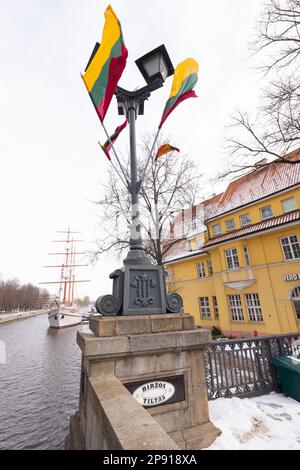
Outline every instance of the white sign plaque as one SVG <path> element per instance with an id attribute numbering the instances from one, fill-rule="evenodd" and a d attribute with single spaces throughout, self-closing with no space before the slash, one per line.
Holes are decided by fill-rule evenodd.
<path id="1" fill-rule="evenodd" d="M 151 382 L 145 383 L 137 388 L 133 393 L 134 398 L 142 405 L 145 407 L 152 407 L 156 405 L 162 404 L 170 399 L 174 395 L 175 391 L 175 387 L 170 382 L 157 380 Z"/>

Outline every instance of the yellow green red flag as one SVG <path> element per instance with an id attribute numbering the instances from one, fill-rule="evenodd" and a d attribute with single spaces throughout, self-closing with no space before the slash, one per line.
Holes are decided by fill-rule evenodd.
<path id="1" fill-rule="evenodd" d="M 122 131 L 127 125 L 128 124 L 128 120 L 126 119 L 123 124 L 117 127 L 114 132 L 110 137 L 103 145 L 99 142 L 98 143 L 99 145 L 102 149 L 109 160 L 111 160 L 111 158 L 109 152 L 112 146 L 115 142 Z"/>
<path id="2" fill-rule="evenodd" d="M 105 116 L 118 82 L 126 65 L 126 61 L 128 53 L 124 43 L 120 22 L 110 4 L 105 11 L 105 23 L 103 31 L 102 40 L 101 44 L 96 45 L 83 76 L 82 77 L 100 120 L 103 122 Z"/>
<path id="3" fill-rule="evenodd" d="M 158 127 L 161 128 L 164 122 L 171 112 L 177 107 L 179 103 L 190 97 L 197 97 L 193 89 L 198 79 L 198 74 L 199 66 L 197 62 L 193 59 L 189 58 L 179 64 L 176 68 L 174 74 L 171 92 L 169 98 L 166 103 L 160 123 Z"/>
<path id="4" fill-rule="evenodd" d="M 160 146 L 157 152 L 154 160 L 156 161 L 159 158 L 163 155 L 170 152 L 175 151 L 179 152 L 181 151 L 177 148 L 169 144 L 162 144 L 164 145 Z"/>

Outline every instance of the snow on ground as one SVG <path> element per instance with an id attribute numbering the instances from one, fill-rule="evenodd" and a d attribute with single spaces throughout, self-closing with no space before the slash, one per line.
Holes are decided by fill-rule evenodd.
<path id="1" fill-rule="evenodd" d="M 220 398 L 216 400 L 209 401 L 210 420 L 223 432 L 207 450 L 241 450 L 246 449 L 255 450 L 269 450 L 273 449 L 282 450 L 300 450 L 300 403 L 295 400 L 286 397 L 282 394 L 273 393 L 258 397 L 239 399 L 241 398 Z"/>

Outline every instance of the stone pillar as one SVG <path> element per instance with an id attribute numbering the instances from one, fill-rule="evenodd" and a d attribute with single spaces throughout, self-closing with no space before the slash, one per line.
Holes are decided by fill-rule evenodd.
<path id="1" fill-rule="evenodd" d="M 87 406 L 87 394 L 90 381 L 116 377 L 148 412 L 181 449 L 198 449 L 208 447 L 221 432 L 210 422 L 209 417 L 204 364 L 203 346 L 211 340 L 210 330 L 195 329 L 193 316 L 184 314 L 161 314 L 151 315 L 104 317 L 95 317 L 90 320 L 90 328 L 93 334 L 78 332 L 77 341 L 82 351 L 82 370 L 79 412 L 76 416 L 84 441 Z M 115 411 L 122 416 L 122 408 Z"/>

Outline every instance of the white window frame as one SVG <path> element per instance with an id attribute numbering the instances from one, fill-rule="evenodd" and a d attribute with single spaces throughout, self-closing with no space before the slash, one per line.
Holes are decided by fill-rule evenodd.
<path id="1" fill-rule="evenodd" d="M 242 227 L 245 226 L 250 225 L 251 223 L 251 217 L 250 213 L 244 213 L 246 214 L 241 214 L 240 217 L 240 223 Z M 242 217 L 244 217 L 245 216 L 249 216 L 249 222 L 245 223 L 242 222 Z"/>
<path id="2" fill-rule="evenodd" d="M 236 248 L 232 248 L 224 250 L 225 257 L 227 269 L 229 270 L 238 269 L 240 266 L 238 257 L 238 253 Z M 229 264 L 229 259 L 232 265 L 230 268 Z"/>
<path id="3" fill-rule="evenodd" d="M 248 318 L 249 322 L 262 322 L 264 321 L 261 308 L 260 301 L 258 293 L 248 293 L 250 294 L 245 294 L 245 303 L 247 308 Z"/>
<path id="4" fill-rule="evenodd" d="M 300 322 L 300 286 L 297 286 L 292 289 L 292 291 L 290 297 L 293 304 L 293 306 L 297 322 Z M 299 304 L 299 313 L 298 311 L 295 302 L 298 302 Z"/>
<path id="5" fill-rule="evenodd" d="M 300 259 L 300 247 L 297 236 L 296 234 L 295 234 L 280 238 L 280 242 L 284 258 L 287 261 L 291 260 Z M 292 256 L 291 257 L 287 257 L 286 255 L 287 253 L 284 248 L 287 247 L 289 251 Z M 287 240 L 286 239 L 288 240 L 288 244 L 283 244 L 283 240 Z M 291 241 L 292 236 L 296 238 L 296 241 Z M 298 256 L 295 256 L 296 249 L 298 252 Z"/>
<path id="6" fill-rule="evenodd" d="M 284 213 L 287 213 L 297 209 L 298 208 L 297 206 L 297 202 L 295 197 L 293 196 L 290 197 L 283 200 L 281 200 L 282 209 Z M 285 210 L 284 205 L 285 202 L 289 201 L 292 200 L 295 202 L 295 207 L 293 209 Z"/>
<path id="7" fill-rule="evenodd" d="M 235 321 L 244 322 L 243 306 L 242 305 L 241 296 L 238 294 L 230 294 L 232 295 L 228 295 L 228 299 L 231 317 L 232 321 Z"/>
<path id="8" fill-rule="evenodd" d="M 213 275 L 213 268 L 212 261 L 210 258 L 207 263 L 208 263 L 208 273 L 209 277 L 212 277 Z"/>
<path id="9" fill-rule="evenodd" d="M 219 309 L 218 305 L 217 298 L 216 296 L 212 296 L 212 300 L 214 313 L 214 316 L 216 320 L 219 320 Z"/>
<path id="10" fill-rule="evenodd" d="M 266 206 L 260 208 L 261 219 L 264 220 L 266 220 L 273 217 L 273 212 L 272 207 L 270 204 Z M 270 209 L 271 211 L 271 215 L 265 216 L 263 214 L 263 210 L 265 210 L 266 209 Z"/>
<path id="11" fill-rule="evenodd" d="M 197 265 L 197 270 L 198 278 L 201 279 L 205 278 L 206 276 L 205 267 L 205 263 L 203 262 L 198 262 Z"/>
<path id="12" fill-rule="evenodd" d="M 212 230 L 213 236 L 216 236 L 221 234 L 222 233 L 221 224 L 219 223 L 217 224 L 216 224 L 212 226 Z M 216 227 L 219 227 L 219 229 L 216 233 Z"/>
<path id="13" fill-rule="evenodd" d="M 226 227 L 226 231 L 231 231 L 235 229 L 235 223 L 233 218 L 229 219 L 228 218 L 225 222 Z M 233 222 L 233 226 L 232 227 L 228 227 L 228 222 Z"/>
<path id="14" fill-rule="evenodd" d="M 246 267 L 250 267 L 251 265 L 251 260 L 250 258 L 248 246 L 243 246 L 243 251 Z"/>
<path id="15" fill-rule="evenodd" d="M 199 306 L 200 316 L 201 319 L 211 319 L 211 314 L 210 310 L 209 297 L 205 296 L 203 297 L 198 297 Z"/>

